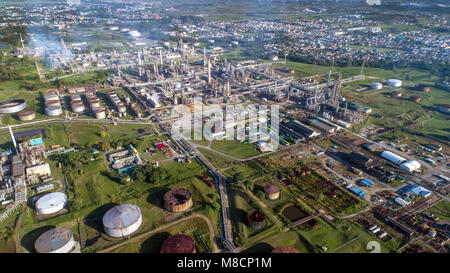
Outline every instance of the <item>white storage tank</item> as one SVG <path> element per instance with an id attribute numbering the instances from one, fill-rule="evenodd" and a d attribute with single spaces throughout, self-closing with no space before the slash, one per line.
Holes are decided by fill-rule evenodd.
<path id="1" fill-rule="evenodd" d="M 84 104 L 80 103 L 73 103 L 72 105 L 71 103 L 71 107 L 73 111 L 74 112 L 79 113 L 84 111 L 85 109 L 85 108 Z"/>
<path id="2" fill-rule="evenodd" d="M 58 116 L 62 114 L 62 108 L 59 106 L 49 106 L 45 108 L 45 111 L 47 115 L 52 117 L 54 116 Z"/>
<path id="3" fill-rule="evenodd" d="M 124 204 L 113 207 L 104 215 L 102 220 L 104 228 L 105 233 L 112 237 L 124 237 L 129 235 L 133 233 L 138 230 L 142 223 L 142 216 L 141 211 L 139 207 L 133 204 Z"/>
<path id="4" fill-rule="evenodd" d="M 371 89 L 382 89 L 383 85 L 382 83 L 378 82 L 372 82 L 371 85 Z"/>
<path id="5" fill-rule="evenodd" d="M 36 211 L 40 214 L 51 214 L 59 211 L 63 209 L 67 203 L 68 202 L 67 198 L 65 194 L 61 192 L 53 192 L 45 195 L 38 199 L 35 206 L 36 207 Z"/>
<path id="6" fill-rule="evenodd" d="M 50 94 L 43 96 L 44 100 L 44 101 L 53 100 L 59 100 L 59 96 L 55 94 Z"/>
<path id="7" fill-rule="evenodd" d="M 397 79 L 388 79 L 387 81 L 387 85 L 393 87 L 401 87 L 402 85 L 402 81 Z"/>
<path id="8" fill-rule="evenodd" d="M 93 111 L 95 118 L 100 119 L 104 119 L 106 116 L 105 109 L 103 108 L 94 108 Z"/>
<path id="9" fill-rule="evenodd" d="M 383 151 L 381 155 L 381 157 L 382 157 L 391 162 L 398 165 L 405 161 L 407 161 L 402 157 L 401 157 L 398 155 L 389 151 Z"/>
<path id="10" fill-rule="evenodd" d="M 34 246 L 36 251 L 39 253 L 68 253 L 72 251 L 75 247 L 77 243 L 74 239 L 73 234 L 69 228 L 58 227 L 47 231 L 40 235 L 36 241 Z"/>
<path id="11" fill-rule="evenodd" d="M 126 111 L 126 106 L 121 102 L 117 104 L 117 109 L 119 113 L 125 113 Z"/>

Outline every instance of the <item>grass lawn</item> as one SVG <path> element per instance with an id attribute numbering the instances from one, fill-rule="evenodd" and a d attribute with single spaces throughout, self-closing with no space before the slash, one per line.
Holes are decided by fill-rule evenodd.
<path id="1" fill-rule="evenodd" d="M 232 166 L 236 162 L 231 159 L 225 157 L 221 155 L 215 153 L 209 150 L 199 147 L 198 149 L 205 158 L 207 158 L 209 162 L 217 168 L 222 169 L 222 168 L 226 168 Z"/>
<path id="2" fill-rule="evenodd" d="M 450 202 L 446 201 L 447 200 L 443 200 L 438 203 L 425 211 L 426 214 L 431 213 L 432 213 L 442 219 L 448 221 L 450 221 Z"/>
<path id="3" fill-rule="evenodd" d="M 261 154 L 255 147 L 255 145 L 250 143 L 242 143 L 236 140 L 214 140 L 212 143 L 211 147 L 212 149 L 223 153 L 237 158 L 243 159 L 251 157 L 257 155 Z"/>
<path id="4" fill-rule="evenodd" d="M 112 251 L 115 253 L 160 253 L 162 244 L 169 236 L 179 234 L 185 234 L 194 238 L 197 253 L 207 252 L 206 247 L 212 251 L 212 239 L 206 222 L 203 219 L 195 218 L 183 222 L 179 225 L 174 226 L 143 238 L 138 242 L 133 242 L 120 247 Z"/>

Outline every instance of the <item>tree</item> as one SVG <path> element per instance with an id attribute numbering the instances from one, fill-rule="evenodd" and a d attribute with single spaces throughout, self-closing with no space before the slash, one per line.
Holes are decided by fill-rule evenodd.
<path id="1" fill-rule="evenodd" d="M 244 181 L 245 179 L 244 175 L 243 174 L 239 172 L 240 173 L 236 173 L 233 177 L 232 181 L 236 183 L 240 183 Z"/>
<path id="2" fill-rule="evenodd" d="M 102 151 L 107 151 L 111 149 L 111 144 L 109 142 L 105 141 L 104 140 L 101 144 L 101 147 Z"/>
<path id="3" fill-rule="evenodd" d="M 253 191 L 254 187 L 254 182 L 250 180 L 246 180 L 245 183 L 246 188 L 250 191 Z"/>

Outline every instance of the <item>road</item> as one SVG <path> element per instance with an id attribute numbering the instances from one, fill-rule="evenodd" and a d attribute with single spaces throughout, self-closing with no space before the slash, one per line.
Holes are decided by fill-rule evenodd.
<path id="1" fill-rule="evenodd" d="M 211 235 L 212 240 L 214 249 L 213 252 L 215 253 L 220 252 L 220 250 L 216 243 L 214 227 L 210 219 L 204 215 L 200 214 L 194 214 L 192 215 L 175 221 L 159 227 L 150 231 L 137 236 L 118 244 L 102 250 L 97 252 L 100 253 L 105 253 L 110 252 L 120 247 L 133 242 L 138 241 L 141 239 L 146 237 L 152 234 L 182 223 L 182 222 L 195 218 L 200 218 L 205 221 L 208 225 L 209 231 Z"/>

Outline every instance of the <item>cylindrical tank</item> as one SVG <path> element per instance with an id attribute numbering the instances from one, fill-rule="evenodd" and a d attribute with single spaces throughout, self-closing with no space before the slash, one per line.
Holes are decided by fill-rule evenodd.
<path id="1" fill-rule="evenodd" d="M 100 107 L 100 100 L 98 99 L 91 99 L 93 100 L 89 100 L 89 101 L 91 108 L 96 108 Z"/>
<path id="2" fill-rule="evenodd" d="M 119 113 L 123 113 L 126 112 L 126 106 L 122 103 L 118 103 L 117 105 L 117 109 Z"/>
<path id="3" fill-rule="evenodd" d="M 103 108 L 94 108 L 93 111 L 95 118 L 100 119 L 104 119 L 106 116 L 105 109 Z"/>
<path id="4" fill-rule="evenodd" d="M 20 99 L 10 99 L 12 100 L 8 100 L 0 102 L 0 114 L 10 114 L 19 112 L 25 109 L 27 105 L 25 101 L 26 100 Z"/>
<path id="5" fill-rule="evenodd" d="M 195 253 L 196 251 L 195 247 L 195 243 L 192 237 L 188 236 L 189 235 L 177 234 L 179 235 L 174 235 L 167 238 L 163 243 L 161 249 L 161 253 Z"/>
<path id="6" fill-rule="evenodd" d="M 164 205 L 167 210 L 171 212 L 182 212 L 186 211 L 191 208 L 193 204 L 192 199 L 191 193 L 186 189 L 182 188 L 175 188 L 177 189 L 172 189 L 167 192 L 164 196 Z"/>
<path id="7" fill-rule="evenodd" d="M 40 235 L 36 241 L 34 246 L 36 251 L 39 253 L 68 253 L 72 251 L 76 244 L 73 234 L 70 229 L 66 228 L 58 227 L 47 231 Z"/>
<path id="8" fill-rule="evenodd" d="M 268 198 L 270 200 L 274 200 L 278 199 L 280 195 L 280 191 L 279 187 L 273 184 L 269 184 L 264 187 L 264 191 L 267 199 Z"/>
<path id="9" fill-rule="evenodd" d="M 301 253 L 298 250 L 292 247 L 288 246 L 279 246 L 281 247 L 277 247 L 272 250 L 271 253 Z"/>
<path id="10" fill-rule="evenodd" d="M 102 220 L 104 228 L 105 233 L 112 237 L 124 237 L 129 235 L 133 233 L 138 230 L 142 223 L 142 216 L 141 211 L 139 207 L 133 204 L 124 204 L 113 207 L 104 215 Z"/>
<path id="11" fill-rule="evenodd" d="M 59 100 L 59 96 L 55 94 L 50 94 L 43 96 L 44 100 L 44 101 L 53 100 Z"/>
<path id="12" fill-rule="evenodd" d="M 21 112 L 20 112 L 17 114 L 20 121 L 29 121 L 35 119 L 36 115 L 35 116 L 35 111 L 29 110 L 25 110 Z"/>
<path id="13" fill-rule="evenodd" d="M 372 82 L 371 85 L 371 89 L 382 89 L 383 86 L 382 83 L 378 82 Z"/>
<path id="14" fill-rule="evenodd" d="M 48 116 L 58 116 L 62 114 L 62 110 L 60 106 L 49 106 L 45 108 L 45 111 Z"/>
<path id="15" fill-rule="evenodd" d="M 71 107 L 73 111 L 73 112 L 80 113 L 78 112 L 82 112 L 86 109 L 85 108 L 84 104 L 80 103 L 74 103 L 70 105 L 72 106 Z"/>
<path id="16" fill-rule="evenodd" d="M 401 87 L 402 83 L 402 81 L 397 79 L 388 79 L 387 81 L 387 85 L 393 87 Z"/>
<path id="17" fill-rule="evenodd" d="M 65 194 L 61 192 L 53 192 L 45 195 L 39 198 L 36 202 L 36 211 L 40 214 L 51 214 L 59 211 L 62 210 L 67 203 L 67 198 Z"/>
<path id="18" fill-rule="evenodd" d="M 58 100 L 48 100 L 44 102 L 45 106 L 60 106 L 60 101 Z"/>
<path id="19" fill-rule="evenodd" d="M 255 210 L 248 212 L 246 216 L 246 221 L 247 225 L 251 227 L 256 230 L 261 229 L 265 226 L 265 215 L 262 211 L 258 210 Z"/>

